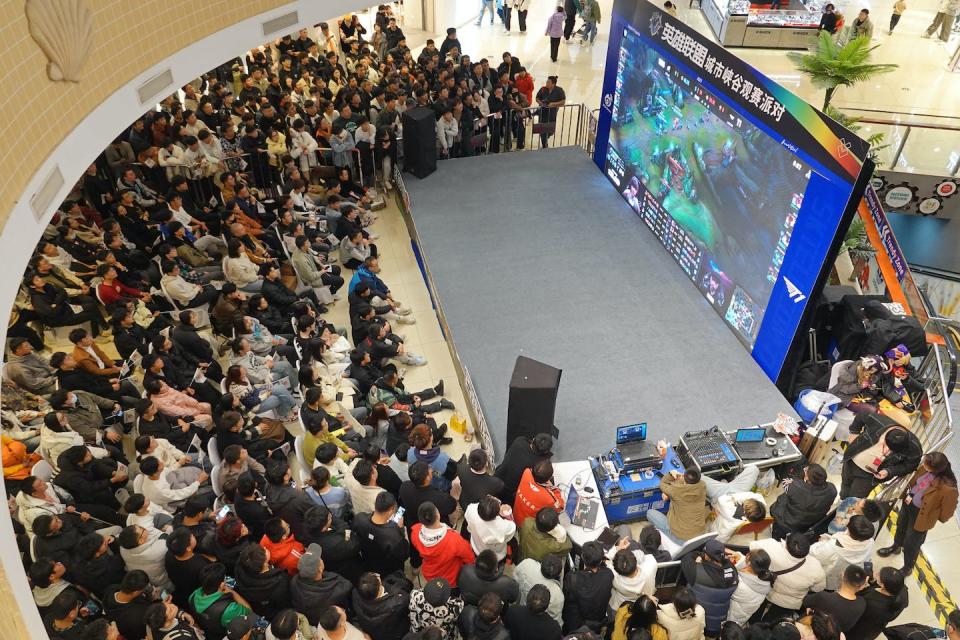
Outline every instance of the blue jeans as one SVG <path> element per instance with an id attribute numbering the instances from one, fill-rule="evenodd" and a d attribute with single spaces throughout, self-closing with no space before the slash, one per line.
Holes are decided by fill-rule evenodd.
<path id="1" fill-rule="evenodd" d="M 480 26 L 485 12 L 488 10 L 490 11 L 490 23 L 492 26 L 496 14 L 494 6 L 494 0 L 481 0 L 481 10 L 479 15 L 477 19 L 476 25 Z"/>
<path id="2" fill-rule="evenodd" d="M 296 385 L 297 381 L 297 376 L 292 365 L 284 358 L 275 355 L 274 364 L 271 371 L 272 373 L 272 381 L 277 382 L 287 377 L 292 387 Z"/>
<path id="3" fill-rule="evenodd" d="M 667 537 L 676 544 L 682 546 L 685 541 L 680 539 L 673 535 L 666 514 L 650 508 L 645 514 L 647 521 L 657 529 L 659 530 L 662 535 Z"/>
<path id="4" fill-rule="evenodd" d="M 262 289 L 264 280 L 259 279 L 238 288 L 239 290 L 246 293 L 254 294 L 259 293 Z"/>
<path id="5" fill-rule="evenodd" d="M 586 21 L 585 23 L 586 31 L 584 35 L 584 41 L 588 41 L 590 43 L 594 42 L 598 32 L 597 25 L 596 21 Z"/>
<path id="6" fill-rule="evenodd" d="M 296 406 L 296 402 L 287 388 L 279 384 L 274 384 L 271 388 L 271 395 L 266 398 L 256 409 L 256 413 L 264 413 L 270 410 L 275 410 L 280 418 L 286 416 Z"/>

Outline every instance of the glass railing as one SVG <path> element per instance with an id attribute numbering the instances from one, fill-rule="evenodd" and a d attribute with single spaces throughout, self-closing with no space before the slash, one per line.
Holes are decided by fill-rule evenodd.
<path id="1" fill-rule="evenodd" d="M 922 114 L 902 114 L 870 109 L 843 108 L 845 114 L 861 118 L 862 129 L 858 133 L 864 137 L 880 133 L 884 134 L 886 147 L 879 151 L 878 169 L 931 175 L 956 176 L 960 170 L 960 118 Z"/>

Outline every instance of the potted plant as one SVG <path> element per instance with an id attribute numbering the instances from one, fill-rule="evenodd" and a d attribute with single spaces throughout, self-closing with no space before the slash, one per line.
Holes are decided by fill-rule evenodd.
<path id="1" fill-rule="evenodd" d="M 809 78 L 814 86 L 825 90 L 823 110 L 827 109 L 836 89 L 841 86 L 851 86 L 881 73 L 888 73 L 899 67 L 895 64 L 878 64 L 869 62 L 872 53 L 879 45 L 871 46 L 869 39 L 863 36 L 851 40 L 840 46 L 833 38 L 831 34 L 823 29 L 811 51 L 806 53 L 790 52 L 787 55 L 801 73 Z"/>

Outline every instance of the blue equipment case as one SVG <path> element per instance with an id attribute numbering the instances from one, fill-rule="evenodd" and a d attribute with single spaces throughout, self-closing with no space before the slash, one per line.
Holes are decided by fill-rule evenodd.
<path id="1" fill-rule="evenodd" d="M 628 474 L 621 473 L 617 482 L 610 476 L 599 459 L 591 457 L 591 467 L 608 521 L 611 526 L 643 519 L 650 508 L 664 512 L 668 510 L 669 501 L 661 492 L 659 488 L 661 476 L 652 472 L 656 470 L 665 475 L 672 471 L 685 472 L 679 457 L 672 446 L 668 446 L 665 458 L 659 466 Z M 610 457 L 615 467 L 622 471 L 622 464 L 615 452 Z"/>

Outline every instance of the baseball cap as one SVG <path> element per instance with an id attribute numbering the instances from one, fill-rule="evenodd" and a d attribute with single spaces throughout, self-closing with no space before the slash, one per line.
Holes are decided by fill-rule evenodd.
<path id="1" fill-rule="evenodd" d="M 725 554 L 725 547 L 723 543 L 716 539 L 711 539 L 706 542 L 704 546 L 704 552 L 713 559 L 722 560 Z"/>
<path id="2" fill-rule="evenodd" d="M 423 590 L 425 599 L 431 606 L 440 606 L 446 603 L 449 598 L 451 592 L 451 588 L 447 580 L 443 578 L 436 578 L 429 581 L 425 586 Z"/>
<path id="3" fill-rule="evenodd" d="M 256 616 L 252 615 L 243 615 L 234 618 L 226 625 L 226 638 L 229 640 L 241 640 L 249 631 L 253 629 L 256 623 Z"/>
<path id="4" fill-rule="evenodd" d="M 322 552 L 322 547 L 316 543 L 311 543 L 298 561 L 298 572 L 303 576 L 312 578 L 317 574 L 318 568 L 321 562 Z"/>

